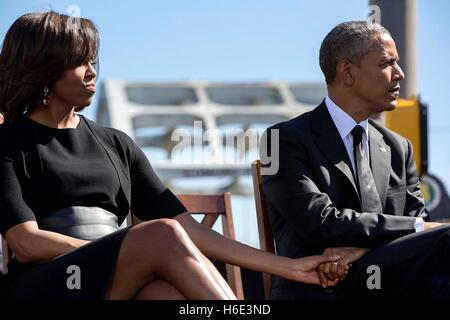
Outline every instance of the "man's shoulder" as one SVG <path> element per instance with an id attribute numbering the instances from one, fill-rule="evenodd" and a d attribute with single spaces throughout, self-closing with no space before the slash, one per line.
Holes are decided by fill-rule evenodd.
<path id="1" fill-rule="evenodd" d="M 388 128 L 376 121 L 375 120 L 369 119 L 369 124 L 372 126 L 380 133 L 385 137 L 396 140 L 400 141 L 404 141 L 407 138 L 392 130 Z"/>
<path id="2" fill-rule="evenodd" d="M 393 147 L 399 147 L 403 149 L 407 149 L 408 147 L 408 143 L 410 143 L 409 139 L 403 136 L 398 133 L 393 131 L 379 123 L 375 121 L 370 119 L 369 122 L 370 125 L 383 136 L 383 140 L 390 146 Z"/>
<path id="3" fill-rule="evenodd" d="M 315 109 L 306 112 L 294 118 L 283 121 L 270 126 L 267 130 L 272 130 L 277 129 L 287 134 L 293 134 L 295 135 L 309 131 L 312 121 L 313 113 Z"/>

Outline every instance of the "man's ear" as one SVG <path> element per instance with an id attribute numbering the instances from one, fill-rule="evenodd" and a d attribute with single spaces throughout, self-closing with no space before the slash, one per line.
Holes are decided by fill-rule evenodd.
<path id="1" fill-rule="evenodd" d="M 353 84 L 354 80 L 354 76 L 353 72 L 354 72 L 353 64 L 347 60 L 344 59 L 339 62 L 336 67 L 336 75 L 343 84 L 347 86 L 351 86 Z"/>

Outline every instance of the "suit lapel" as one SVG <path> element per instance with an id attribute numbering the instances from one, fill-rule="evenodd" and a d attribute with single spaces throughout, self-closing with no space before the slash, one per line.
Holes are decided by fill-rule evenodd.
<path id="1" fill-rule="evenodd" d="M 316 139 L 316 143 L 318 147 L 333 165 L 346 176 L 350 183 L 352 184 L 355 195 L 359 200 L 359 196 L 350 160 L 347 153 L 345 146 L 333 121 L 327 109 L 324 101 L 313 111 L 314 113 L 312 127 L 313 131 L 317 134 Z"/>
<path id="2" fill-rule="evenodd" d="M 369 122 L 369 137 L 370 159 L 371 167 L 377 190 L 379 195 L 383 210 L 384 211 L 386 199 L 386 195 L 389 181 L 391 162 L 391 150 L 389 146 L 384 142 L 383 135 Z"/>

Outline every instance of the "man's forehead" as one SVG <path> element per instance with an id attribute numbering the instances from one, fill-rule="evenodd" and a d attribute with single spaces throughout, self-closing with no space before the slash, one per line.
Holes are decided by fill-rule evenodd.
<path id="1" fill-rule="evenodd" d="M 388 35 L 387 34 L 377 38 L 376 42 L 371 48 L 371 53 L 387 58 L 393 59 L 393 58 L 397 59 L 398 57 L 398 52 L 397 52 L 394 40 Z"/>
<path id="2" fill-rule="evenodd" d="M 396 50 L 391 48 L 384 48 L 381 53 L 381 55 L 387 58 L 394 59 L 394 58 L 396 59 L 398 58 L 398 54 Z"/>
<path id="3" fill-rule="evenodd" d="M 383 56 L 388 59 L 399 59 L 398 53 L 395 46 L 390 46 L 392 47 L 384 47 L 382 53 Z"/>

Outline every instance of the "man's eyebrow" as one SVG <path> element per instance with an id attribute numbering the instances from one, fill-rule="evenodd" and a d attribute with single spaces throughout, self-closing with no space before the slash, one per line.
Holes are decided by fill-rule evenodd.
<path id="1" fill-rule="evenodd" d="M 400 60 L 400 58 L 399 57 L 388 54 L 387 54 L 382 58 L 380 59 L 380 63 L 383 63 L 393 61 L 399 62 Z"/>

